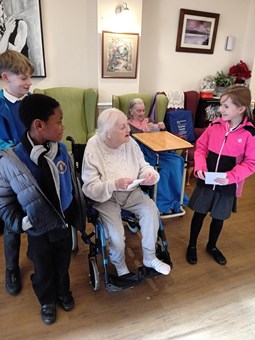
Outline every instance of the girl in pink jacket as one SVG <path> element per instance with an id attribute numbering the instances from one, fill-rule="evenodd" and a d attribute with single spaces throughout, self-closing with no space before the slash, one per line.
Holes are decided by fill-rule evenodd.
<path id="1" fill-rule="evenodd" d="M 194 173 L 197 178 L 197 183 L 189 202 L 189 207 L 195 211 L 191 222 L 190 234 L 190 238 L 186 256 L 187 260 L 190 264 L 197 264 L 197 259 L 196 244 L 205 216 L 209 212 L 212 219 L 210 226 L 209 239 L 206 248 L 207 252 L 212 256 L 217 263 L 225 265 L 227 261 L 224 256 L 216 246 L 217 241 L 221 232 L 224 220 L 230 217 L 236 202 L 236 197 L 240 196 L 243 188 L 244 180 L 255 172 L 255 126 L 249 119 L 251 96 L 250 90 L 246 87 L 241 85 L 235 85 L 228 88 L 222 95 L 220 99 L 220 106 L 221 118 L 216 120 L 210 125 L 196 142 L 195 161 Z"/>

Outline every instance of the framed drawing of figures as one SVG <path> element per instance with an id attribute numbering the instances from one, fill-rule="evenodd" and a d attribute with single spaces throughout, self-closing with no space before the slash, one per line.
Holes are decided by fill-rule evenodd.
<path id="1" fill-rule="evenodd" d="M 35 68 L 33 76 L 36 77 L 46 77 L 45 64 L 43 45 L 43 39 L 41 19 L 41 13 L 40 0 L 26 0 L 22 1 L 12 0 L 0 0 L 0 54 L 9 49 L 15 50 L 27 56 L 33 64 Z"/>
<path id="2" fill-rule="evenodd" d="M 214 50 L 219 19 L 219 14 L 207 12 L 197 11 L 185 9 L 180 9 L 179 23 L 178 28 L 176 47 L 176 51 L 180 52 L 203 53 L 209 54 L 213 54 Z"/>
<path id="3" fill-rule="evenodd" d="M 102 78 L 136 78 L 137 74 L 138 45 L 139 39 L 139 33 L 120 33 L 104 31 L 102 33 Z"/>

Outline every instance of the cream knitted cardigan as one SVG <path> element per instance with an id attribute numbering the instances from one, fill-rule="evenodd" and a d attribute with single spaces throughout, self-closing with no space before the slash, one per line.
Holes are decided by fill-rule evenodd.
<path id="1" fill-rule="evenodd" d="M 82 168 L 82 175 L 83 185 L 82 189 L 86 196 L 97 202 L 104 202 L 108 200 L 112 197 L 113 192 L 117 190 L 115 186 L 115 180 L 119 178 L 125 178 L 140 179 L 145 177 L 146 173 L 153 172 L 156 176 L 155 184 L 159 179 L 159 175 L 157 171 L 145 161 L 144 156 L 138 144 L 131 137 L 129 142 L 122 144 L 118 149 L 112 149 L 108 147 L 102 142 L 99 139 L 97 135 L 90 138 L 85 149 Z"/>

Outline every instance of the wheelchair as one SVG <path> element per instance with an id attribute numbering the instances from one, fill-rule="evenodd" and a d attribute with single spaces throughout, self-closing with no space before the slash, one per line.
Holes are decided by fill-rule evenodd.
<path id="1" fill-rule="evenodd" d="M 85 244 L 89 245 L 89 250 L 88 257 L 90 282 L 94 291 L 100 290 L 101 281 L 103 281 L 106 289 L 108 292 L 120 291 L 124 289 L 132 287 L 140 282 L 145 278 L 161 275 L 153 269 L 144 266 L 138 267 L 136 272 L 131 272 L 118 278 L 117 274 L 110 273 L 109 266 L 109 262 L 106 237 L 103 224 L 100 220 L 98 211 L 92 207 L 92 203 L 84 194 L 84 198 L 86 202 L 86 208 L 87 222 L 93 224 L 94 230 L 88 234 L 85 230 L 81 232 L 81 238 Z M 155 246 L 156 248 L 156 257 L 168 264 L 173 268 L 173 265 L 169 251 L 167 242 L 161 219 L 159 217 L 159 225 L 158 238 Z M 74 165 L 76 176 L 76 180 L 80 181 L 79 186 L 82 186 L 81 171 L 83 156 L 86 144 L 81 144 L 75 143 L 74 139 L 69 135 L 66 139 L 71 142 L 71 154 L 73 158 Z M 122 220 L 132 234 L 136 234 L 140 231 L 139 221 L 134 214 L 126 210 L 122 210 Z M 102 264 L 99 266 L 98 255 L 100 255 L 102 259 Z M 102 272 L 100 272 L 99 267 L 102 268 Z M 75 238 L 74 233 L 72 238 Z"/>

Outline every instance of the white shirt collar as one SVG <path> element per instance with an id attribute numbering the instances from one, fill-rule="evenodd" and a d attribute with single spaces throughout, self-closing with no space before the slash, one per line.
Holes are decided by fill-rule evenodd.
<path id="1" fill-rule="evenodd" d="M 11 102 L 14 103 L 17 101 L 20 101 L 26 96 L 28 95 L 26 94 L 23 96 L 19 98 L 18 98 L 14 96 L 9 93 L 4 89 L 3 92 L 4 97 Z"/>

